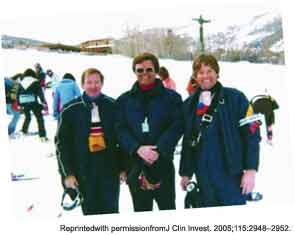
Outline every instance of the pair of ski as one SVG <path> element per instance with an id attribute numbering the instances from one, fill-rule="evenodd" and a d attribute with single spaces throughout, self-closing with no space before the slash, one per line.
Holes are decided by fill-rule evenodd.
<path id="1" fill-rule="evenodd" d="M 11 180 L 14 181 L 21 181 L 32 180 L 41 179 L 38 177 L 29 177 L 24 174 L 18 174 L 18 175 L 11 173 Z"/>
<path id="2" fill-rule="evenodd" d="M 19 139 L 26 136 L 35 136 L 39 134 L 39 132 L 37 131 L 35 132 L 30 132 L 23 134 L 25 133 L 20 132 L 16 132 L 10 135 L 9 138 L 12 139 Z"/>

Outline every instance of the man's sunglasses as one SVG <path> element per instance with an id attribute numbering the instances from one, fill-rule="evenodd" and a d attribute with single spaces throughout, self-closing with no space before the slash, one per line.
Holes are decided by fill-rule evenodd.
<path id="1" fill-rule="evenodd" d="M 154 72 L 154 69 L 151 67 L 147 68 L 137 68 L 135 71 L 137 74 L 150 73 Z"/>

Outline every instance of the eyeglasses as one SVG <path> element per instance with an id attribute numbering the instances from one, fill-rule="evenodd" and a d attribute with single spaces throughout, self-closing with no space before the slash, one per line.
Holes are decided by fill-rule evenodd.
<path id="1" fill-rule="evenodd" d="M 146 68 L 137 68 L 135 71 L 137 74 L 150 73 L 154 72 L 154 68 L 150 67 Z"/>

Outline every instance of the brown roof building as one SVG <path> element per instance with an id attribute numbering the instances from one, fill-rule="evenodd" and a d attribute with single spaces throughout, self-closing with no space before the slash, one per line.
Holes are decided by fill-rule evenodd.
<path id="1" fill-rule="evenodd" d="M 79 48 L 80 46 L 81 52 L 82 52 L 98 54 L 102 53 L 107 54 L 112 54 L 113 40 L 112 38 L 103 38 L 105 39 L 100 39 L 87 41 L 80 43 Z"/>

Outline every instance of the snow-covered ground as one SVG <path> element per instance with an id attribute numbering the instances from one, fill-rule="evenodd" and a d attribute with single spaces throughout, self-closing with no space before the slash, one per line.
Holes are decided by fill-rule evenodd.
<path id="1" fill-rule="evenodd" d="M 288 95 L 286 91 L 287 85 L 284 75 L 285 67 L 265 64 L 251 64 L 247 62 L 231 63 L 221 62 L 220 80 L 224 85 L 237 88 L 245 93 L 248 98 L 258 94 L 263 94 L 265 90 L 275 98 L 280 106 L 280 109 L 276 111 L 276 123 L 274 127 L 274 143 L 272 147 L 265 143 L 265 130 L 263 125 L 262 133 L 260 170 L 257 176 L 257 182 L 255 190 L 263 193 L 264 197 L 263 201 L 248 204 L 254 207 L 258 204 L 269 204 L 267 205 L 286 203 L 286 204 L 295 203 L 295 190 L 292 176 L 294 169 L 294 160 L 292 160 L 291 151 L 292 146 L 290 142 Z M 45 116 L 45 123 L 47 132 L 50 139 L 49 143 L 41 143 L 36 135 L 10 141 L 12 165 L 11 171 L 15 174 L 24 174 L 30 177 L 39 177 L 39 179 L 27 181 L 12 181 L 13 213 L 16 217 L 50 217 L 56 217 L 62 212 L 60 205 L 62 190 L 55 156 L 51 156 L 55 151 L 53 140 L 57 124 L 51 116 Z M 115 98 L 125 91 L 129 89 L 135 80 L 132 70 L 132 59 L 118 55 L 98 56 L 91 56 L 75 54 L 68 54 L 48 53 L 35 51 L 9 50 L 3 50 L 3 72 L 7 77 L 19 72 L 23 72 L 26 68 L 31 67 L 38 61 L 46 69 L 51 69 L 61 77 L 65 72 L 72 72 L 79 84 L 81 72 L 89 67 L 95 67 L 101 70 L 105 77 L 103 92 Z M 185 89 L 188 80 L 191 74 L 191 62 L 176 61 L 166 59 L 159 62 L 168 68 L 171 76 L 176 82 L 178 91 L 185 100 L 187 96 Z M 120 213 L 132 213 L 131 199 L 126 185 L 121 185 L 120 208 Z M 179 177 L 177 177 L 177 209 L 181 210 L 183 206 L 184 192 L 179 189 Z M 63 212 L 63 217 L 81 215 L 81 211 L 77 209 L 70 212 Z M 51 90 L 47 90 L 46 95 L 49 104 L 50 112 L 52 112 L 52 101 Z M 33 117 L 29 131 L 37 131 L 36 121 Z M 178 169 L 179 155 L 175 155 L 175 161 L 176 169 Z M 18 124 L 17 131 L 21 128 L 23 117 Z M 7 123 L 10 117 L 6 116 Z"/>

